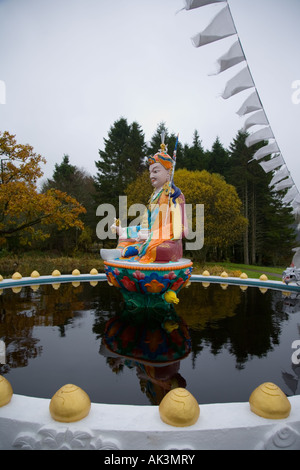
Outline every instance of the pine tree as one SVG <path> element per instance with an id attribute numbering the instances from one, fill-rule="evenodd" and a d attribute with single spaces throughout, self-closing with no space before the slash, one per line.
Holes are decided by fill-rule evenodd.
<path id="1" fill-rule="evenodd" d="M 53 173 L 53 179 L 52 177 L 53 182 L 60 186 L 60 184 L 64 185 L 70 181 L 73 177 L 76 171 L 76 166 L 71 165 L 69 161 L 69 155 L 65 154 L 64 154 L 62 162 L 60 165 L 56 164 L 55 165 L 55 169 Z"/>
<path id="2" fill-rule="evenodd" d="M 212 150 L 207 152 L 207 160 L 206 169 L 211 173 L 216 173 L 226 177 L 228 171 L 229 159 L 228 151 L 224 147 L 220 141 L 218 136 L 213 144 Z"/>
<path id="3" fill-rule="evenodd" d="M 198 170 L 201 171 L 206 169 L 206 165 L 205 152 L 197 130 L 195 130 L 194 133 L 192 146 L 185 145 L 182 158 L 178 160 L 177 168 L 184 168 L 190 171 L 194 171 Z"/>
<path id="4" fill-rule="evenodd" d="M 130 178 L 131 181 L 136 178 L 137 175 L 142 173 L 146 169 L 145 159 L 146 151 L 144 134 L 137 122 L 132 122 L 126 145 L 125 151 L 131 167 L 137 173 L 131 175 Z M 126 184 L 127 187 L 127 181 Z"/>
<path id="5" fill-rule="evenodd" d="M 144 169 L 145 149 L 144 135 L 139 125 L 135 122 L 129 125 L 125 118 L 121 118 L 113 123 L 108 133 L 108 138 L 104 139 L 105 149 L 99 151 L 100 159 L 94 163 L 98 170 L 94 179 L 97 193 L 96 198 L 98 204 L 103 203 L 112 203 L 117 209 L 118 205 L 118 197 L 125 194 L 125 189 L 137 176 Z"/>
<path id="6" fill-rule="evenodd" d="M 266 219 L 266 233 L 262 245 L 262 249 L 259 261 L 262 264 L 270 264 L 280 266 L 280 265 L 289 266 L 292 258 L 292 249 L 295 245 L 296 241 L 296 233 L 294 223 L 294 217 L 292 214 L 292 208 L 282 205 L 282 196 L 273 192 L 272 197 L 270 202 L 269 209 L 265 214 Z"/>
<path id="7" fill-rule="evenodd" d="M 249 161 L 251 160 L 253 154 L 252 150 L 245 146 L 245 141 L 247 134 L 245 133 L 239 132 L 237 136 L 230 145 L 230 154 L 229 169 L 227 177 L 228 182 L 235 186 L 242 201 L 243 205 L 243 212 L 245 217 L 249 220 L 250 218 L 249 200 L 250 189 L 252 178 Z M 249 226 L 245 230 L 243 237 L 242 250 L 243 250 L 242 259 L 245 264 L 250 264 L 249 245 Z M 239 251 L 239 246 L 237 246 L 235 251 Z"/>
<path id="8" fill-rule="evenodd" d="M 272 174 L 265 173 L 257 161 L 251 161 L 254 153 L 262 146 L 266 144 L 262 142 L 249 148 L 245 145 L 245 141 L 248 134 L 243 132 L 239 131 L 236 137 L 230 145 L 230 154 L 228 171 L 226 180 L 235 186 L 243 204 L 244 216 L 248 219 L 249 223 L 244 233 L 242 245 L 237 245 L 235 249 L 236 253 L 245 264 L 277 264 L 280 258 L 283 259 L 291 249 L 294 238 L 294 231 L 292 227 L 293 218 L 291 214 L 291 210 L 283 206 L 281 195 L 271 190 L 269 186 L 272 176 Z"/>
<path id="9" fill-rule="evenodd" d="M 76 166 L 70 164 L 69 157 L 68 155 L 64 155 L 63 159 L 61 164 L 55 164 L 55 167 L 52 178 L 47 180 L 42 187 L 42 192 L 46 192 L 47 190 L 52 188 L 57 189 L 75 198 L 86 208 L 87 212 L 83 217 L 83 218 L 87 224 L 87 220 L 94 221 L 95 209 L 92 203 L 92 196 L 95 191 L 92 176 L 86 173 L 84 169 L 80 169 Z"/>

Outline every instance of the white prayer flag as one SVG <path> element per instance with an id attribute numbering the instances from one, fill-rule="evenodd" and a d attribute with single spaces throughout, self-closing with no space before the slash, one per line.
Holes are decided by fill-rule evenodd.
<path id="1" fill-rule="evenodd" d="M 300 216 L 300 205 L 298 204 L 297 204 L 293 211 L 293 213 L 295 217 L 296 218 Z M 300 225 L 299 223 L 299 227 L 300 229 Z"/>
<path id="2" fill-rule="evenodd" d="M 298 194 L 295 198 L 291 204 L 291 205 L 293 209 L 293 213 L 295 216 L 296 217 L 300 216 L 300 195 L 298 192 Z M 300 223 L 299 225 L 299 230 L 300 228 Z"/>
<path id="3" fill-rule="evenodd" d="M 255 153 L 253 156 L 253 160 L 259 160 L 268 155 L 270 155 L 274 153 L 278 153 L 280 151 L 278 146 L 276 142 L 269 144 L 261 148 L 257 151 Z M 283 156 L 280 157 L 282 162 L 280 166 L 285 163 L 282 157 Z"/>
<path id="4" fill-rule="evenodd" d="M 264 110 L 261 110 L 254 113 L 254 114 L 247 118 L 245 122 L 243 127 L 243 131 L 247 131 L 247 129 L 255 125 L 266 125 L 268 124 L 268 120 Z"/>
<path id="5" fill-rule="evenodd" d="M 218 74 L 245 60 L 245 57 L 239 41 L 236 41 L 230 48 L 228 52 L 220 57 L 216 63 L 216 69 L 215 71 L 210 73 L 209 76 Z"/>
<path id="6" fill-rule="evenodd" d="M 225 89 L 222 95 L 223 98 L 226 99 L 242 91 L 255 86 L 254 82 L 253 81 L 249 70 L 248 67 L 246 67 L 243 69 L 235 76 L 227 82 Z"/>
<path id="7" fill-rule="evenodd" d="M 258 95 L 256 91 L 255 91 L 248 97 L 242 106 L 237 113 L 240 117 L 251 112 L 256 111 L 262 109 L 262 106 Z"/>
<path id="8" fill-rule="evenodd" d="M 273 133 L 270 127 L 266 127 L 266 128 L 261 129 L 248 136 L 245 141 L 245 146 L 250 147 L 255 144 L 262 141 L 270 139 L 273 139 L 274 137 Z"/>
<path id="9" fill-rule="evenodd" d="M 287 192 L 282 201 L 285 204 L 287 204 L 293 201 L 295 201 L 294 200 L 298 193 L 297 187 L 294 184 Z"/>
<path id="10" fill-rule="evenodd" d="M 271 187 L 276 183 L 280 181 L 290 175 L 290 174 L 286 166 L 287 165 L 283 165 L 276 173 L 273 177 L 269 185 L 269 187 Z M 265 162 L 268 163 L 270 162 Z"/>
<path id="11" fill-rule="evenodd" d="M 225 0 L 185 0 L 185 8 L 183 9 L 189 10 L 201 7 L 206 5 L 215 3 L 227 1 Z"/>
<path id="12" fill-rule="evenodd" d="M 228 5 L 218 13 L 213 19 L 206 29 L 196 35 L 192 38 L 192 42 L 195 47 L 199 47 L 219 40 L 233 35 L 237 33 Z"/>
<path id="13" fill-rule="evenodd" d="M 258 125 L 267 126 L 247 136 L 245 143 L 248 148 L 258 143 L 266 140 L 273 139 L 274 141 L 266 145 L 255 152 L 251 161 L 255 160 L 258 161 L 269 155 L 274 157 L 267 161 L 261 161 L 259 164 L 266 173 L 279 169 L 271 180 L 269 187 L 273 187 L 277 191 L 288 189 L 287 193 L 283 199 L 284 204 L 292 202 L 294 215 L 300 215 L 300 195 L 286 166 L 265 113 L 260 99 L 256 89 L 248 97 L 237 112 L 240 117 L 250 113 L 255 113 L 246 119 L 242 130 L 246 132 L 249 128 Z M 237 34 L 237 32 L 229 7 L 227 0 L 185 0 L 185 10 L 189 10 L 202 7 L 206 5 L 221 3 L 226 3 L 226 5 L 222 10 L 218 12 L 204 30 L 191 38 L 193 45 L 197 48 Z M 247 89 L 256 88 L 248 66 L 246 66 L 232 78 L 228 81 L 222 95 L 223 99 L 227 99 Z M 217 61 L 215 71 L 208 75 L 216 75 L 246 60 L 239 38 L 231 46 L 227 53 L 223 54 Z"/>
<path id="14" fill-rule="evenodd" d="M 293 260 L 292 258 L 292 263 L 296 269 L 300 269 L 300 247 L 297 247 L 292 250 L 294 253 Z M 300 228 L 300 226 L 298 226 L 298 231 Z"/>
<path id="15" fill-rule="evenodd" d="M 276 184 L 275 183 L 274 188 L 277 191 L 284 190 L 284 189 L 292 187 L 294 184 L 293 178 L 289 177 Z"/>
<path id="16" fill-rule="evenodd" d="M 297 189 L 297 194 L 293 201 L 291 205 L 294 209 L 297 208 L 299 208 L 300 210 L 300 195 Z"/>
<path id="17" fill-rule="evenodd" d="M 284 161 L 283 160 L 282 156 L 278 156 L 266 161 L 264 161 L 259 163 L 265 172 L 266 173 L 268 173 L 274 170 L 282 165 Z"/>

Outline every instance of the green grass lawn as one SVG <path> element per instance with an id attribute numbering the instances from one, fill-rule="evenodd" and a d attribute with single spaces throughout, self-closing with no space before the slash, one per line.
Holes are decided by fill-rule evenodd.
<path id="1" fill-rule="evenodd" d="M 50 275 L 54 269 L 58 269 L 63 274 L 70 274 L 74 269 L 78 269 L 82 274 L 89 273 L 92 268 L 96 268 L 100 272 L 104 272 L 104 264 L 100 257 L 96 254 L 81 254 L 75 257 L 61 257 L 52 255 L 45 253 L 25 253 L 21 256 L 11 255 L 0 257 L 0 274 L 5 278 L 11 277 L 14 272 L 19 272 L 23 277 L 30 276 L 32 271 L 37 270 L 42 275 Z M 278 280 L 282 273 L 285 267 L 267 267 L 238 264 L 222 262 L 223 263 L 204 263 L 194 262 L 193 274 L 202 274 L 203 270 L 208 270 L 211 275 L 220 275 L 223 271 L 227 272 L 229 276 L 238 277 L 244 271 L 250 278 L 259 278 L 262 273 L 266 274 L 270 280 Z"/>
<path id="2" fill-rule="evenodd" d="M 3 257 L 0 257 L 0 275 L 6 278 L 11 277 L 12 273 L 19 272 L 24 277 L 30 276 L 33 270 L 37 270 L 41 276 L 51 275 L 53 271 L 57 269 L 63 274 L 71 274 L 74 269 L 78 269 L 83 274 L 89 273 L 94 267 L 100 272 L 104 272 L 104 264 L 99 255 L 87 254 L 79 255 L 75 257 L 61 256 L 56 256 L 45 253 L 46 254 L 42 254 L 25 253 L 21 256 L 11 255 Z"/>
<path id="3" fill-rule="evenodd" d="M 231 263 L 227 262 L 221 263 L 207 263 L 204 265 L 196 265 L 194 271 L 200 274 L 202 268 L 206 269 L 213 275 L 220 275 L 222 271 L 226 271 L 229 275 L 238 277 L 242 273 L 246 273 L 249 278 L 259 278 L 262 274 L 266 274 L 270 280 L 276 280 L 280 279 L 283 271 L 286 267 L 271 267 L 248 265 Z"/>
<path id="4" fill-rule="evenodd" d="M 240 264 L 228 263 L 222 263 L 222 266 L 227 267 L 230 269 L 240 269 L 244 270 L 244 272 L 247 270 L 253 271 L 254 270 L 258 273 L 260 273 L 266 271 L 274 273 L 281 274 L 282 272 L 286 267 L 268 267 L 249 265 Z"/>

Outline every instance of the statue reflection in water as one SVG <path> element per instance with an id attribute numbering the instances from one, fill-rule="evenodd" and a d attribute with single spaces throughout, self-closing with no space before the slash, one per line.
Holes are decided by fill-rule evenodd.
<path id="1" fill-rule="evenodd" d="M 131 368 L 135 367 L 142 392 L 146 394 L 151 404 L 159 405 L 162 399 L 171 389 L 179 387 L 186 388 L 186 382 L 179 372 L 181 360 L 188 356 L 191 350 L 191 341 L 187 326 L 183 319 L 178 316 L 173 308 L 166 316 L 165 308 L 149 309 L 144 308 L 132 311 L 126 303 L 122 315 L 114 317 L 107 322 L 102 340 L 100 352 L 108 358 L 107 362 L 113 371 L 117 372 L 126 367 Z"/>

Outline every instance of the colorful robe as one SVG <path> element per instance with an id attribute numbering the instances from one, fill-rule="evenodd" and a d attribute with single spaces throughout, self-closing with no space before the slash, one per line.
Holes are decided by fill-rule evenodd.
<path id="1" fill-rule="evenodd" d="M 187 235 L 187 223 L 185 209 L 185 200 L 184 195 L 180 192 L 179 196 L 174 200 L 168 196 L 168 191 L 164 187 L 156 196 L 151 199 L 140 226 L 127 227 L 126 230 L 127 239 L 119 239 L 118 249 L 122 249 L 129 246 L 133 246 L 137 248 L 138 254 L 131 258 L 142 263 L 178 261 L 182 256 L 183 252 L 182 247 L 182 238 Z M 147 240 L 135 241 L 139 231 L 148 227 L 149 235 Z"/>

